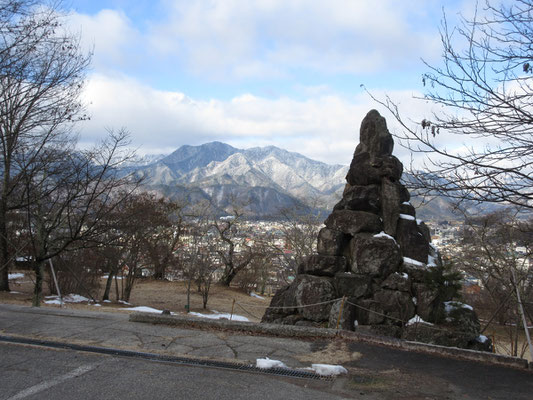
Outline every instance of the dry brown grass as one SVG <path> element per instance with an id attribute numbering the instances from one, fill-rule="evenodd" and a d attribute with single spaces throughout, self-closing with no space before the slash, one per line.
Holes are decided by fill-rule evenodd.
<path id="1" fill-rule="evenodd" d="M 187 302 L 185 282 L 158 281 L 150 279 L 139 279 L 134 287 L 130 299 L 131 306 L 124 305 L 116 302 L 115 287 L 114 283 L 110 294 L 112 303 L 100 303 L 102 307 L 96 308 L 92 305 L 80 303 L 68 303 L 67 308 L 78 308 L 102 311 L 126 311 L 122 309 L 134 306 L 147 306 L 161 310 L 165 309 L 175 312 L 184 313 Z M 245 316 L 251 321 L 259 321 L 270 302 L 270 298 L 260 299 L 251 296 L 236 288 L 214 284 L 211 288 L 206 311 L 202 307 L 202 299 L 195 286 L 191 286 L 191 311 L 210 313 L 216 311 L 222 313 L 231 313 L 233 303 L 235 299 L 234 314 Z M 0 303 L 22 304 L 31 305 L 33 286 L 33 272 L 21 271 L 25 277 L 9 281 L 12 293 L 0 292 Z M 101 279 L 100 292 L 95 299 L 100 300 L 104 289 L 105 279 Z M 50 295 L 46 284 L 44 290 L 44 295 Z M 43 306 L 52 307 L 58 306 L 42 304 Z M 78 294 L 86 296 L 83 292 Z M 20 271 L 11 271 L 15 273 Z"/>

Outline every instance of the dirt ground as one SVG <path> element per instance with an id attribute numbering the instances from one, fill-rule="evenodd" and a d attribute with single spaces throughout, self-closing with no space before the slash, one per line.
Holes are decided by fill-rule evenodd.
<path id="1" fill-rule="evenodd" d="M 140 306 L 146 306 L 161 310 L 165 309 L 178 313 L 185 313 L 187 300 L 185 283 L 176 281 L 160 281 L 144 278 L 137 281 L 132 292 L 129 305 L 117 302 L 114 283 L 110 295 L 111 303 L 105 303 L 100 301 L 105 287 L 106 279 L 102 278 L 99 292 L 97 298 L 99 311 L 122 312 L 129 312 L 125 308 Z M 211 287 L 206 311 L 202 307 L 202 296 L 191 286 L 190 311 L 206 314 L 215 313 L 231 313 L 233 306 L 234 314 L 246 317 L 249 321 L 259 322 L 266 308 L 270 303 L 271 298 L 266 296 L 261 299 L 245 293 L 241 290 L 216 284 Z M 0 292 L 0 303 L 7 303 L 31 305 L 34 278 L 32 272 L 26 271 L 11 271 L 9 275 L 18 274 L 24 275 L 15 279 L 10 279 L 10 293 Z M 66 308 L 81 308 L 92 310 L 96 309 L 94 303 L 81 302 L 83 303 L 67 303 Z M 44 285 L 44 297 L 49 295 L 48 285 Z M 42 303 L 44 307 L 60 307 L 57 305 L 51 305 Z M 88 297 L 86 293 L 77 293 L 83 296 Z M 119 280 L 119 292 L 121 289 Z"/>

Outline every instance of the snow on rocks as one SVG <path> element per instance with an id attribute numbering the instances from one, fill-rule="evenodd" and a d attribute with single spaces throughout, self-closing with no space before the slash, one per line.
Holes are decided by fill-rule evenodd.
<path id="1" fill-rule="evenodd" d="M 418 267 L 426 267 L 426 264 L 423 263 L 419 261 L 415 260 L 411 258 L 405 257 L 403 257 L 403 259 L 404 263 L 412 265 Z"/>
<path id="2" fill-rule="evenodd" d="M 473 311 L 473 307 L 467 304 L 457 301 L 446 301 L 448 302 L 444 302 L 446 314 L 451 312 L 455 309 L 460 308 L 465 308 Z"/>
<path id="3" fill-rule="evenodd" d="M 414 317 L 409 320 L 406 324 L 408 326 L 412 325 L 416 323 L 419 323 L 428 325 L 432 325 L 434 324 L 424 321 L 420 316 L 416 315 Z"/>
<path id="4" fill-rule="evenodd" d="M 387 234 L 383 231 L 381 231 L 381 232 L 374 235 L 373 236 L 373 237 L 378 238 L 386 238 L 392 240 L 396 243 L 396 240 L 392 236 Z"/>
<path id="5" fill-rule="evenodd" d="M 487 336 L 483 335 L 479 335 L 476 340 L 481 343 L 485 343 L 489 340 Z"/>
<path id="6" fill-rule="evenodd" d="M 399 217 L 400 219 L 409 220 L 415 221 L 416 219 L 415 217 L 407 214 L 399 214 Z"/>

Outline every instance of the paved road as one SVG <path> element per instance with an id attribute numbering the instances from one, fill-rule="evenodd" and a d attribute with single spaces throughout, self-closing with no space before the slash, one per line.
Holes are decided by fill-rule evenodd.
<path id="1" fill-rule="evenodd" d="M 343 340 L 309 340 L 256 336 L 229 332 L 196 330 L 129 322 L 126 314 L 91 312 L 45 308 L 38 309 L 11 305 L 0 305 L 0 334 L 28 337 L 113 348 L 123 348 L 146 352 L 252 363 L 258 358 L 267 356 L 284 362 L 291 368 L 307 367 L 316 362 L 344 365 L 350 374 L 331 382 L 325 382 L 270 376 L 209 368 L 189 367 L 124 358 L 11 344 L 0 344 L 0 388 L 8 387 L 9 392 L 0 392 L 0 398 L 8 398 L 19 393 L 44 388 L 55 396 L 75 394 L 81 398 L 239 398 L 274 398 L 297 399 L 300 393 L 306 398 L 427 399 L 533 399 L 533 372 L 456 360 Z M 34 398 L 53 398 L 48 396 L 34 394 Z M 56 383 L 48 389 L 47 382 Z"/>
<path id="2" fill-rule="evenodd" d="M 265 375 L 209 368 L 191 367 L 126 358 L 97 355 L 65 350 L 55 350 L 30 346 L 0 343 L 0 358 L 0 399 L 48 399 L 61 400 L 84 399 L 218 399 L 222 400 L 251 399 L 339 399 L 344 398 L 330 392 L 331 383 L 310 381 L 301 379 L 289 379 Z"/>

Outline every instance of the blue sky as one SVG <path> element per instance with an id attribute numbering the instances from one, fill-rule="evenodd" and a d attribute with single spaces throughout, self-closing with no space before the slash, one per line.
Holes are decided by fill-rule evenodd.
<path id="1" fill-rule="evenodd" d="M 111 1 L 71 0 L 65 5 L 69 13 L 66 22 L 71 31 L 80 33 L 83 49 L 95 51 L 84 95 L 92 119 L 79 125 L 81 143 L 88 143 L 102 136 L 106 128 L 127 128 L 139 153 L 169 153 L 184 144 L 199 144 L 217 139 L 239 147 L 276 145 L 328 163 L 349 163 L 357 141 L 360 121 L 370 108 L 377 108 L 388 118 L 390 130 L 397 129 L 392 120 L 361 88 L 361 83 L 376 96 L 388 95 L 397 100 L 413 120 L 422 120 L 429 106 L 412 98 L 423 90 L 421 76 L 426 70 L 421 59 L 438 64 L 441 51 L 438 31 L 443 9 L 452 22 L 460 13 L 472 13 L 473 1 L 397 0 L 195 0 Z M 397 149 L 399 157 L 409 157 L 403 150 Z"/>

